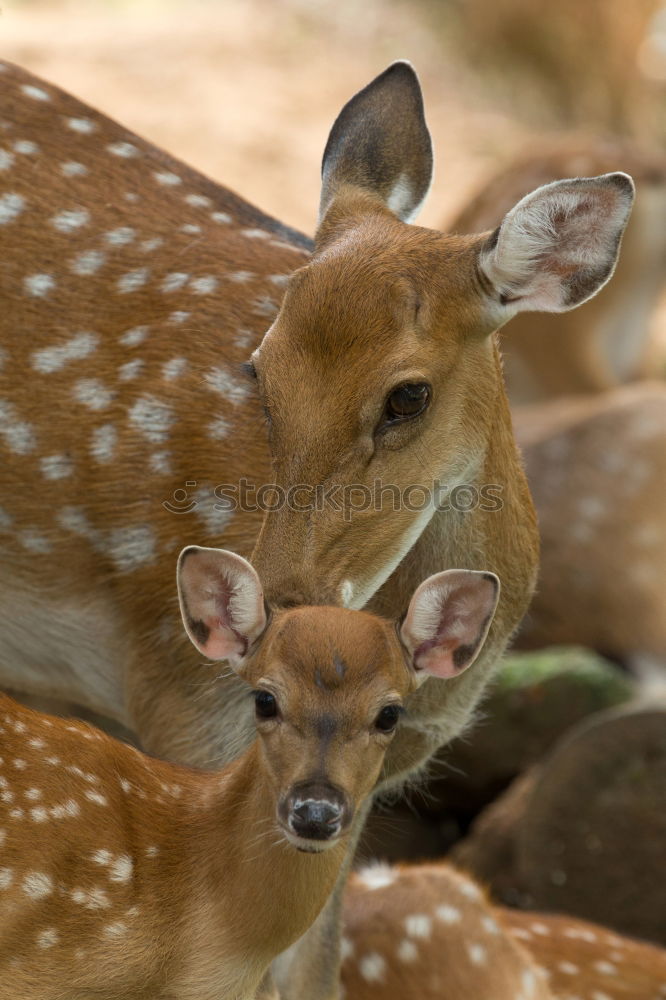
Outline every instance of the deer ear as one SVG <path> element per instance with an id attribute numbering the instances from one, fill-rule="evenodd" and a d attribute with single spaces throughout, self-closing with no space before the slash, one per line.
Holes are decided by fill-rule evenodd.
<path id="1" fill-rule="evenodd" d="M 480 248 L 479 268 L 490 283 L 491 295 L 504 322 L 519 311 L 563 312 L 578 306 L 598 292 L 611 277 L 617 261 L 622 236 L 633 204 L 634 184 L 629 175 L 617 172 L 597 177 L 563 180 L 543 186 L 525 197 L 507 214 L 499 227 Z"/>
<path id="2" fill-rule="evenodd" d="M 400 629 L 400 637 L 416 672 L 422 681 L 428 675 L 449 679 L 459 674 L 472 664 L 479 652 L 487 635 L 499 599 L 500 583 L 498 577 L 492 573 L 463 570 L 449 570 L 431 576 L 417 588 Z"/>
<path id="3" fill-rule="evenodd" d="M 424 114 L 422 94 L 417 76 L 408 62 L 400 61 L 394 63 L 356 95 L 343 107 L 332 128 L 323 156 L 320 223 L 331 206 L 345 191 L 349 194 L 364 192 L 380 199 L 391 212 L 404 221 L 409 221 L 416 216 L 428 192 L 432 177 L 432 145 Z"/>
<path id="4" fill-rule="evenodd" d="M 182 550 L 178 561 L 177 576 L 180 607 L 185 629 L 191 641 L 202 654 L 212 660 L 227 659 L 234 670 L 238 668 L 252 643 L 262 634 L 267 624 L 267 618 L 261 584 L 257 573 L 245 559 L 229 551 L 195 546 L 190 546 Z"/>

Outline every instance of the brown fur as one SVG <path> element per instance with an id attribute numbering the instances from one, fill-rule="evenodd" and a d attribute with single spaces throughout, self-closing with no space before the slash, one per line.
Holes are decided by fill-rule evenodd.
<path id="1" fill-rule="evenodd" d="M 352 877 L 346 894 L 342 978 L 347 1000 L 379 1000 L 418 996 L 422 1000 L 467 1000 L 472 997 L 496 1000 L 599 1000 L 653 1000 L 666 994 L 666 951 L 613 933 L 600 926 L 567 916 L 516 911 L 492 905 L 476 882 L 444 863 L 370 870 L 369 876 L 385 875 L 387 884 L 371 889 L 364 873 Z M 376 980 L 363 975 L 363 960 L 377 955 L 384 963 Z M 431 922 L 421 937 L 407 920 L 414 914 Z M 483 952 L 469 951 L 479 945 Z"/>
<path id="2" fill-rule="evenodd" d="M 515 409 L 516 432 L 523 446 L 528 474 L 538 512 L 542 542 L 540 583 L 518 639 L 520 645 L 533 648 L 555 643 L 589 646 L 627 663 L 645 657 L 666 664 L 666 610 L 664 591 L 666 556 L 666 518 L 661 500 L 666 494 L 666 384 L 645 381 L 596 396 Z"/>
<path id="3" fill-rule="evenodd" d="M 216 775 L 153 760 L 82 723 L 59 720 L 26 709 L 0 695 L 2 867 L 0 871 L 0 996 L 12 1000 L 78 1000 L 92 995 L 106 999 L 251 1000 L 272 959 L 299 938 L 318 916 L 346 857 L 348 828 L 327 851 L 303 854 L 287 841 L 277 821 L 278 803 L 290 787 L 314 775 L 343 789 L 354 812 L 373 789 L 391 736 L 377 732 L 372 723 L 385 703 L 403 699 L 415 682 L 392 625 L 365 613 L 323 607 L 276 613 L 265 640 L 242 671 L 247 684 L 277 691 L 282 722 L 260 725 L 260 737 L 241 758 Z M 25 891 L 31 877 L 46 885 L 41 895 Z M 330 724 L 324 741 L 317 723 L 325 713 Z M 347 664 L 343 678 L 335 668 L 335 655 Z M 106 860 L 94 860 L 98 851 L 110 852 Z"/>

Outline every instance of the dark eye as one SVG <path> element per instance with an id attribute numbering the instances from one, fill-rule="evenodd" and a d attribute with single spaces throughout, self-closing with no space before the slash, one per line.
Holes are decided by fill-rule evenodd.
<path id="1" fill-rule="evenodd" d="M 406 383 L 392 391 L 387 398 L 384 413 L 384 425 L 414 418 L 424 412 L 430 402 L 430 386 L 426 383 Z"/>
<path id="2" fill-rule="evenodd" d="M 402 710 L 400 705 L 391 704 L 384 707 L 379 713 L 375 720 L 375 728 L 381 732 L 386 733 L 392 732 L 395 728 L 399 719 Z"/>
<path id="3" fill-rule="evenodd" d="M 255 705 L 255 710 L 257 718 L 262 719 L 270 719 L 276 717 L 278 713 L 277 699 L 272 694 L 266 691 L 254 691 Z"/>

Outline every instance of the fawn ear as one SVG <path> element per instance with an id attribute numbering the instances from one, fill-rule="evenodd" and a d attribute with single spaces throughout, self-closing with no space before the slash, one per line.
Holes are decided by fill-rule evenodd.
<path id="1" fill-rule="evenodd" d="M 182 550 L 178 560 L 177 577 L 180 607 L 185 629 L 191 641 L 201 653 L 211 660 L 227 659 L 233 668 L 238 668 L 251 645 L 263 632 L 268 623 L 261 584 L 257 573 L 245 559 L 229 551 L 213 548 L 190 546 Z"/>
<path id="2" fill-rule="evenodd" d="M 356 95 L 343 107 L 331 130 L 323 157 L 320 223 L 333 203 L 347 195 L 363 192 L 381 200 L 388 209 L 400 219 L 408 221 L 415 217 L 430 188 L 433 162 L 431 141 L 424 115 L 422 94 L 417 76 L 408 62 L 399 61 L 394 63 Z"/>
<path id="3" fill-rule="evenodd" d="M 496 574 L 467 570 L 448 570 L 429 577 L 419 586 L 413 596 L 400 629 L 400 636 L 418 676 L 424 681 L 426 674 L 441 678 L 450 678 L 459 674 L 472 664 L 479 652 L 487 635 L 499 599 L 500 583 Z"/>
<path id="4" fill-rule="evenodd" d="M 543 186 L 525 197 L 507 214 L 501 224 L 482 245 L 479 256 L 479 268 L 490 284 L 490 294 L 504 322 L 520 311 L 563 312 L 578 306 L 598 292 L 611 277 L 617 261 L 622 236 L 633 204 L 635 184 L 627 174 L 616 172 L 597 177 L 563 180 Z"/>

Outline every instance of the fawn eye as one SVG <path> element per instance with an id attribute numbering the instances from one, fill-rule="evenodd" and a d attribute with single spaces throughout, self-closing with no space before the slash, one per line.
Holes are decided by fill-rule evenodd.
<path id="1" fill-rule="evenodd" d="M 412 419 L 423 413 L 429 404 L 431 391 L 428 383 L 405 383 L 392 391 L 387 398 L 382 422 L 383 426 L 394 423 Z"/>
<path id="2" fill-rule="evenodd" d="M 392 704 L 384 707 L 379 713 L 375 720 L 374 724 L 376 729 L 383 733 L 389 733 L 394 730 L 398 722 L 402 709 L 400 705 Z"/>
<path id="3" fill-rule="evenodd" d="M 278 707 L 276 697 L 269 692 L 265 691 L 254 691 L 255 707 L 255 712 L 258 719 L 268 719 L 275 718 L 278 713 Z"/>

